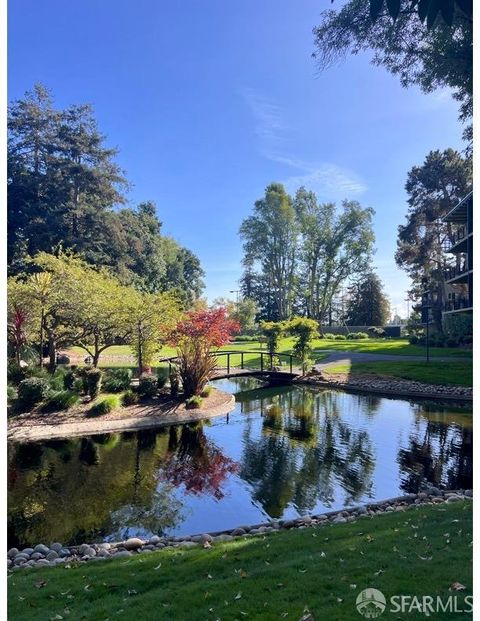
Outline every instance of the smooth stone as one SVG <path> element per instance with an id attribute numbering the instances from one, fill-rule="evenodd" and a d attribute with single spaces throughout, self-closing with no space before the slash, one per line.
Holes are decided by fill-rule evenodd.
<path id="1" fill-rule="evenodd" d="M 141 550 L 141 552 L 142 554 L 147 553 L 152 553 L 152 550 L 147 548 L 145 548 Z M 187 543 L 191 543 L 193 542 L 189 542 Z M 193 545 L 195 545 L 194 543 Z"/>
<path id="2" fill-rule="evenodd" d="M 126 550 L 135 550 L 143 546 L 144 542 L 138 538 L 130 538 L 124 542 L 123 545 Z"/>
<path id="3" fill-rule="evenodd" d="M 8 568 L 12 567 L 13 563 L 14 562 L 10 559 L 7 559 L 7 568 Z"/>
<path id="4" fill-rule="evenodd" d="M 280 525 L 278 521 L 275 521 L 271 523 L 271 527 L 276 530 L 280 529 Z"/>
<path id="5" fill-rule="evenodd" d="M 196 535 L 191 537 L 191 541 L 195 542 L 196 543 L 201 543 L 202 541 L 202 536 L 200 535 Z"/>
<path id="6" fill-rule="evenodd" d="M 472 498 L 473 496 L 473 490 L 465 490 L 464 495 L 469 498 Z"/>
<path id="7" fill-rule="evenodd" d="M 30 556 L 27 554 L 25 554 L 21 552 L 15 556 L 14 560 L 18 560 L 22 559 L 26 561 L 30 559 Z"/>
<path id="8" fill-rule="evenodd" d="M 209 534 L 207 533 L 201 535 L 201 539 L 202 543 L 209 542 L 209 543 L 213 541 L 213 537 Z"/>
<path id="9" fill-rule="evenodd" d="M 23 555 L 24 554 L 26 554 L 30 556 L 34 553 L 34 549 L 29 547 L 22 550 Z"/>
<path id="10" fill-rule="evenodd" d="M 48 554 L 50 550 L 46 545 L 42 544 L 38 544 L 34 547 L 34 551 L 37 552 L 39 552 L 45 555 L 47 555 Z"/>
<path id="11" fill-rule="evenodd" d="M 233 537 L 230 535 L 222 534 L 213 538 L 214 541 L 219 542 L 225 541 L 229 541 L 233 540 Z"/>
<path id="12" fill-rule="evenodd" d="M 101 558 L 105 557 L 109 557 L 110 555 L 109 551 L 105 549 L 101 548 L 103 549 L 98 550 L 97 555 L 97 557 Z"/>
<path id="13" fill-rule="evenodd" d="M 55 560 L 54 558 L 52 562 L 51 560 L 51 564 L 55 565 L 59 565 L 62 564 L 66 562 L 66 559 L 64 558 L 56 558 Z"/>
<path id="14" fill-rule="evenodd" d="M 51 544 L 50 549 L 58 553 L 63 547 L 61 543 L 56 542 Z"/>
<path id="15" fill-rule="evenodd" d="M 18 555 L 16 556 L 13 562 L 15 566 L 17 566 L 22 565 L 26 563 L 28 559 L 24 557 L 18 557 Z"/>
<path id="16" fill-rule="evenodd" d="M 250 535 L 254 535 L 261 534 L 261 531 L 257 528 L 253 529 L 251 529 L 249 533 Z"/>
<path id="17" fill-rule="evenodd" d="M 366 513 L 367 513 L 367 511 L 366 507 L 362 506 L 361 506 L 356 509 L 356 510 L 358 514 L 362 515 Z"/>
<path id="18" fill-rule="evenodd" d="M 38 566 L 49 566 L 50 564 L 50 562 L 48 560 L 44 559 L 40 559 L 38 560 L 37 560 L 35 565 Z"/>
<path id="19" fill-rule="evenodd" d="M 296 524 L 294 520 L 286 520 L 288 521 L 284 521 L 282 526 L 285 528 L 289 529 L 295 527 Z"/>
<path id="20" fill-rule="evenodd" d="M 93 557 L 95 557 L 97 553 L 96 552 L 92 547 L 88 546 L 84 548 L 82 552 L 84 556 Z"/>
<path id="21" fill-rule="evenodd" d="M 66 548 L 62 548 L 58 553 L 60 557 L 64 558 L 70 556 L 71 554 L 70 550 Z"/>
<path id="22" fill-rule="evenodd" d="M 155 545 L 151 544 L 147 544 L 141 549 L 144 551 L 151 551 L 155 550 Z"/>
<path id="23" fill-rule="evenodd" d="M 463 500 L 462 499 L 462 497 L 457 495 L 450 495 L 446 500 L 447 503 L 455 502 Z"/>
<path id="24" fill-rule="evenodd" d="M 59 557 L 57 552 L 53 550 L 51 550 L 46 556 L 46 558 L 48 561 L 52 561 L 58 558 Z"/>
<path id="25" fill-rule="evenodd" d="M 234 536 L 241 536 L 246 534 L 246 531 L 242 528 L 237 528 L 232 531 L 231 530 L 231 535 Z"/>
<path id="26" fill-rule="evenodd" d="M 133 556 L 132 555 L 132 553 L 130 551 L 126 550 L 116 552 L 113 556 L 116 558 L 120 558 Z"/>
<path id="27" fill-rule="evenodd" d="M 38 560 L 46 558 L 44 556 L 44 555 L 38 552 L 34 552 L 31 556 L 32 559 L 37 561 Z"/>
<path id="28" fill-rule="evenodd" d="M 333 518 L 332 523 L 338 524 L 336 523 L 345 523 L 347 521 L 346 518 L 342 517 L 343 516 L 338 516 L 338 517 Z"/>
<path id="29" fill-rule="evenodd" d="M 165 547 L 165 543 L 161 542 L 157 544 L 156 544 L 155 548 L 158 550 L 159 549 L 163 549 Z"/>
<path id="30" fill-rule="evenodd" d="M 155 545 L 161 542 L 161 537 L 157 536 L 159 535 L 155 535 L 149 538 L 148 543 L 149 544 Z"/>
<path id="31" fill-rule="evenodd" d="M 198 545 L 194 542 L 190 541 L 181 541 L 183 542 L 179 542 L 178 546 L 184 548 L 196 547 Z"/>
<path id="32" fill-rule="evenodd" d="M 8 557 L 13 558 L 19 553 L 19 550 L 16 548 L 12 548 L 8 550 L 7 555 Z"/>

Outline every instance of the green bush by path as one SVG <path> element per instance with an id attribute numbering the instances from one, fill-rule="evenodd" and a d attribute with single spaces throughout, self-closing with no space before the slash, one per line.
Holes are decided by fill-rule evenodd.
<path id="1" fill-rule="evenodd" d="M 335 365 L 325 368 L 326 373 L 366 374 L 379 376 L 394 377 L 418 381 L 430 384 L 466 386 L 472 386 L 473 379 L 472 372 L 472 363 L 468 361 L 437 362 L 433 360 L 428 363 L 424 360 L 419 362 L 413 361 L 392 361 Z"/>
<path id="2" fill-rule="evenodd" d="M 186 409 L 196 409 L 200 408 L 203 402 L 203 401 L 202 397 L 198 395 L 194 395 L 186 400 L 185 405 Z"/>
<path id="3" fill-rule="evenodd" d="M 116 560 L 93 562 L 77 566 L 17 571 L 9 579 L 8 600 L 9 618 L 19 621 L 41 621 L 62 617 L 71 621 L 104 621 L 108 619 L 141 619 L 145 621 L 197 621 L 205 619 L 277 621 L 282 618 L 299 621 L 307 606 L 314 619 L 357 621 L 360 617 L 355 606 L 356 597 L 362 589 L 373 587 L 383 592 L 386 598 L 400 594 L 421 596 L 426 595 L 446 597 L 457 594 L 460 598 L 472 594 L 472 523 L 471 502 L 452 503 L 411 508 L 404 512 L 394 512 L 352 523 L 278 532 L 265 538 L 261 536 L 214 544 L 208 549 L 201 548 L 165 550 Z M 465 586 L 465 591 L 456 592 L 449 590 L 455 581 Z M 420 619 L 414 612 L 401 618 Z M 464 614 L 455 617 L 472 618 Z"/>
<path id="4" fill-rule="evenodd" d="M 87 416 L 99 416 L 104 415 L 112 411 L 120 406 L 120 396 L 114 394 L 103 397 L 97 400 L 87 412 Z"/>
<path id="5" fill-rule="evenodd" d="M 78 394 L 72 391 L 68 390 L 62 390 L 60 391 L 52 392 L 48 397 L 45 403 L 41 408 L 45 411 L 52 411 L 50 412 L 67 410 L 77 404 L 79 400 Z"/>

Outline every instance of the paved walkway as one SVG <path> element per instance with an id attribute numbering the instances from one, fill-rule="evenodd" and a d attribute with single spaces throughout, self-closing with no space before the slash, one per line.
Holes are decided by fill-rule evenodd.
<path id="1" fill-rule="evenodd" d="M 399 355 L 391 354 L 365 353 L 344 351 L 316 350 L 316 353 L 324 353 L 328 355 L 321 360 L 315 363 L 314 368 L 318 371 L 324 370 L 331 366 L 335 366 L 350 363 L 362 363 L 388 361 L 396 361 L 400 362 L 407 361 L 412 361 L 421 362 L 427 359 L 423 356 Z M 429 358 L 432 361 L 444 362 L 455 361 L 471 361 L 470 358 L 456 356 L 442 357 L 437 356 Z"/>

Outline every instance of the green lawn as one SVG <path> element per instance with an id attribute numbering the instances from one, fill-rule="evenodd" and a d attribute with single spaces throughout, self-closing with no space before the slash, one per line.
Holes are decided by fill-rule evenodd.
<path id="1" fill-rule="evenodd" d="M 196 548 L 187 550 L 161 551 L 128 559 L 94 562 L 79 567 L 27 570 L 13 573 L 9 578 L 9 618 L 16 621 L 44 621 L 50 619 L 101 621 L 120 619 L 184 621 L 252 619 L 266 621 L 288 619 L 299 621 L 307 606 L 315 620 L 359 621 L 360 617 L 355 607 L 355 599 L 362 589 L 372 587 L 382 590 L 388 601 L 391 595 L 442 596 L 457 595 L 462 604 L 464 595 L 472 595 L 472 516 L 469 502 L 410 508 L 407 512 L 386 514 L 354 523 L 280 532 L 268 537 L 257 537 L 213 545 L 211 549 Z M 383 614 L 385 618 L 419 619 L 424 617 L 414 612 L 406 615 Z M 450 586 L 457 582 L 466 587 L 464 591 L 449 591 Z M 454 619 L 459 615 L 441 614 L 441 619 Z M 472 618 L 467 613 L 461 618 Z"/>
<path id="2" fill-rule="evenodd" d="M 451 361 L 447 364 L 443 362 L 409 361 L 381 361 L 383 362 L 359 363 L 346 363 L 328 367 L 324 370 L 329 373 L 367 374 L 381 376 L 394 377 L 434 384 L 464 386 L 473 386 L 472 361 Z"/>
<path id="3" fill-rule="evenodd" d="M 347 351 L 366 353 L 380 353 L 398 355 L 412 355 L 425 356 L 425 347 L 410 345 L 406 339 L 374 339 L 339 341 L 320 339 L 315 339 L 312 345 L 314 350 Z M 121 345 L 108 348 L 100 357 L 100 366 L 134 366 L 134 359 L 130 347 Z M 471 350 L 452 348 L 430 348 L 431 357 L 447 357 L 454 356 L 472 358 Z M 220 350 L 239 351 L 266 351 L 266 347 L 257 341 L 248 342 L 230 343 Z M 285 338 L 280 341 L 279 353 L 291 353 L 293 345 L 293 338 Z M 163 347 L 160 357 L 170 357 L 175 355 L 175 349 L 170 347 Z M 85 357 L 87 352 L 77 347 L 72 347 L 71 351 Z M 259 365 L 259 356 L 245 356 L 245 361 L 257 359 Z M 320 359 L 320 354 L 316 354 L 316 359 Z"/>

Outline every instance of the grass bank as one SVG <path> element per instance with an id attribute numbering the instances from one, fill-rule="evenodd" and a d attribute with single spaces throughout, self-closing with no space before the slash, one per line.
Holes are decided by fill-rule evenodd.
<path id="1" fill-rule="evenodd" d="M 407 339 L 374 339 L 337 341 L 324 339 L 315 339 L 312 343 L 312 348 L 317 352 L 321 350 L 338 351 L 349 351 L 363 353 L 370 353 L 417 356 L 425 356 L 425 347 L 410 345 Z M 136 366 L 130 346 L 117 345 L 109 348 L 101 355 L 99 366 Z M 429 352 L 432 357 L 457 357 L 472 358 L 471 350 L 456 348 L 435 348 L 431 347 Z M 266 346 L 253 339 L 251 342 L 238 342 L 231 343 L 220 349 L 220 351 L 266 351 Z M 291 353 L 293 346 L 293 338 L 285 338 L 280 340 L 279 353 Z M 77 347 L 71 347 L 71 353 L 83 360 L 86 356 L 85 351 Z M 160 357 L 170 357 L 176 354 L 175 349 L 168 347 L 163 347 Z M 258 356 L 250 354 L 245 356 L 245 360 L 260 365 Z M 315 359 L 320 359 L 321 355 L 317 353 Z M 154 366 L 162 366 L 159 362 Z"/>
<path id="2" fill-rule="evenodd" d="M 418 381 L 437 385 L 472 386 L 473 378 L 472 361 L 451 361 L 447 363 L 431 361 L 428 363 L 424 361 L 381 361 L 383 362 L 359 363 L 349 363 L 329 366 L 324 370 L 328 373 L 335 374 L 357 375 L 366 374 L 381 377 L 392 377 Z"/>
<path id="3" fill-rule="evenodd" d="M 47 619 L 102 621 L 117 619 L 168 620 L 196 621 L 207 619 L 226 621 L 253 619 L 265 621 L 284 619 L 298 621 L 307 606 L 315 619 L 359 621 L 354 599 L 363 588 L 372 587 L 382 590 L 387 599 L 394 594 L 444 596 L 457 594 L 461 598 L 472 593 L 472 519 L 470 503 L 458 502 L 409 509 L 351 523 L 279 532 L 266 538 L 258 537 L 214 545 L 209 549 L 198 548 L 157 552 L 125 559 L 96 562 L 81 566 L 15 572 L 9 579 L 9 618 L 19 621 L 43 621 Z M 449 590 L 456 581 L 467 589 L 458 593 Z M 404 616 L 412 619 L 421 618 L 414 613 Z"/>

